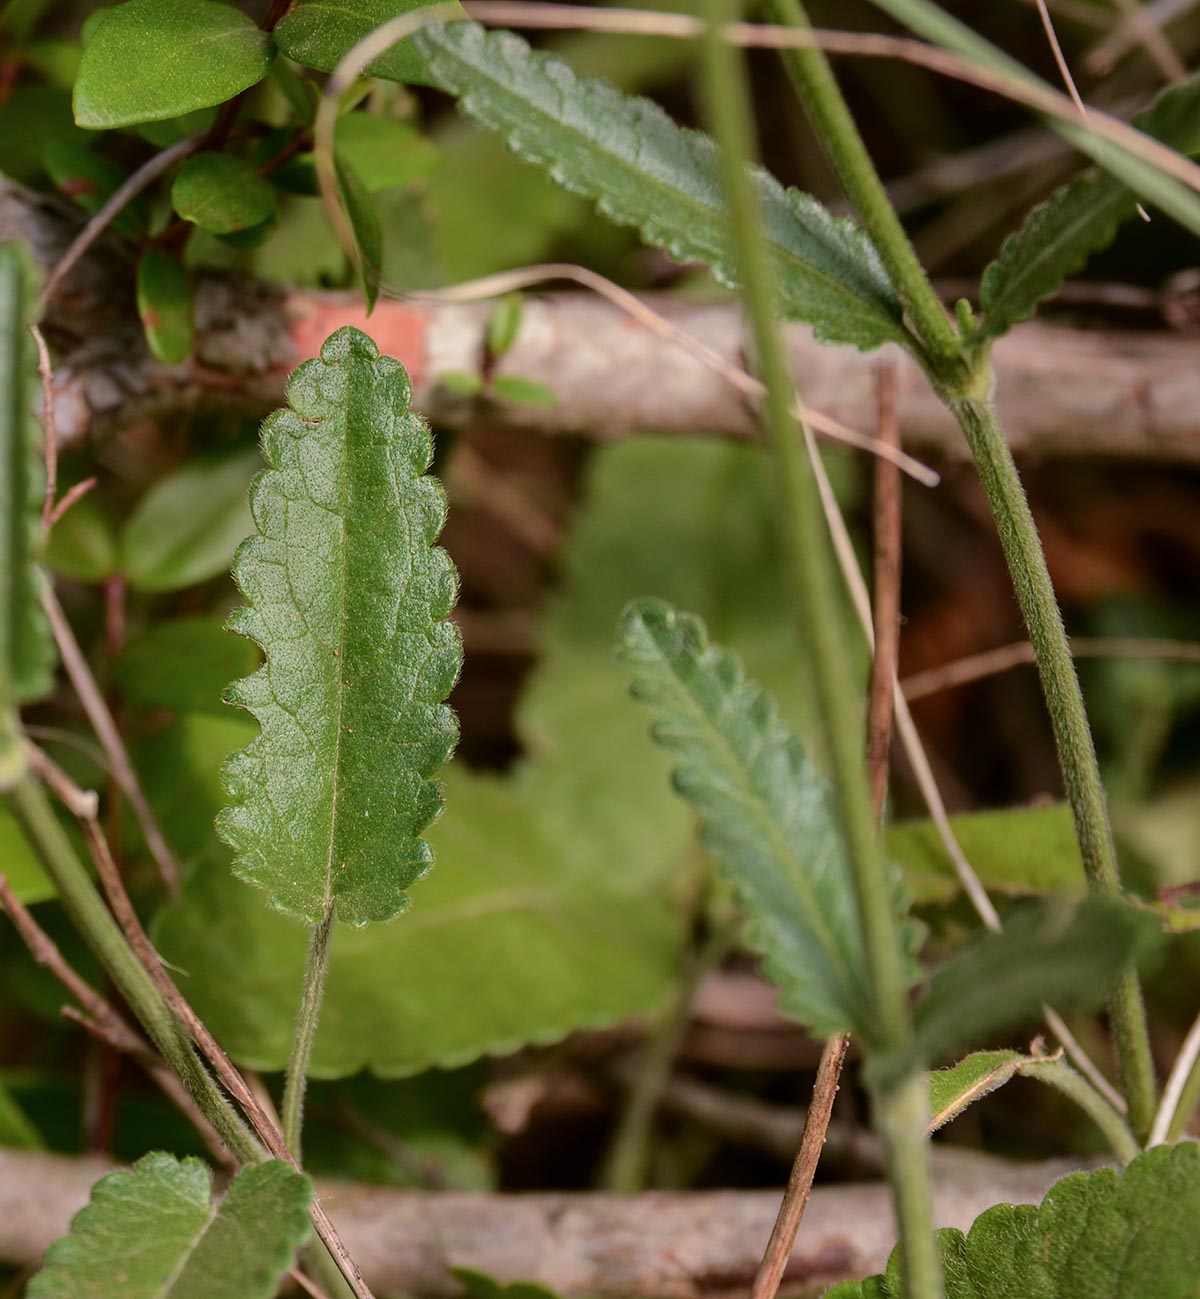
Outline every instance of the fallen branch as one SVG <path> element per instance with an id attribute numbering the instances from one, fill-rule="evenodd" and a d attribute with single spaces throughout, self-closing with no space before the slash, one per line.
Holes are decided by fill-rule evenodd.
<path id="1" fill-rule="evenodd" d="M 448 1267 L 471 1267 L 503 1280 L 532 1279 L 567 1296 L 643 1296 L 647 1299 L 697 1299 L 747 1291 L 778 1206 L 778 1192 L 769 1190 L 645 1194 L 627 1197 L 582 1193 L 499 1195 L 447 1192 L 405 1192 L 383 1187 L 328 1182 L 318 1187 L 322 1203 L 336 1214 L 348 1246 L 374 1290 L 435 1297 L 459 1293 Z M 874 1184 L 815 1188 L 783 1284 L 788 1294 L 809 1293 L 837 1280 L 879 1270 L 894 1240 L 886 1187 Z M 87 1200 L 92 1183 L 112 1167 L 101 1160 L 0 1149 L 0 1263 L 32 1267 Z M 1020 1165 L 952 1149 L 941 1149 L 937 1159 L 936 1211 L 939 1225 L 967 1227 L 976 1215 L 996 1201 L 1034 1202 L 1073 1165 L 1062 1160 Z"/>
<path id="2" fill-rule="evenodd" d="M 254 281 L 201 276 L 196 285 L 197 346 L 189 363 L 165 368 L 148 356 L 133 308 L 130 264 L 104 240 L 67 277 L 44 326 L 58 352 L 55 401 L 59 437 L 65 444 L 116 423 L 217 406 L 257 417 L 281 403 L 287 374 L 337 326 L 348 323 L 362 327 L 410 369 L 418 407 L 443 427 L 485 422 L 610 440 L 646 430 L 753 438 L 753 420 L 741 397 L 701 362 L 596 297 L 574 292 L 528 298 L 519 336 L 495 372 L 537 380 L 557 394 L 557 404 L 549 410 L 456 395 L 437 383 L 443 373 L 481 371 L 488 304 L 424 304 L 382 301 L 368 320 L 356 294 L 293 290 Z M 1125 457 L 1180 462 L 1200 461 L 1200 384 L 1193 338 L 1166 332 L 1091 332 L 1035 322 L 1019 327 L 995 346 L 1001 413 L 1015 450 L 1043 456 Z M 850 349 L 822 347 L 800 326 L 786 331 L 794 363 L 810 405 L 853 427 L 870 427 L 875 418 L 874 362 Z M 52 201 L 0 179 L 0 239 L 23 236 L 46 266 L 54 264 L 79 226 L 75 216 Z M 907 448 L 959 458 L 966 454 L 957 431 L 912 361 L 895 351 L 900 420 Z M 696 304 L 657 294 L 653 307 L 734 364 L 742 362 L 743 334 L 738 309 L 730 303 Z"/>

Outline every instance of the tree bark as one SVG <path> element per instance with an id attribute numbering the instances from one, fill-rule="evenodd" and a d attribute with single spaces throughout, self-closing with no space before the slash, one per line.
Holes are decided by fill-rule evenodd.
<path id="1" fill-rule="evenodd" d="M 449 1268 L 472 1267 L 504 1281 L 533 1280 L 566 1296 L 642 1296 L 646 1299 L 706 1299 L 747 1292 L 771 1229 L 780 1195 L 772 1190 L 652 1193 L 626 1197 L 588 1193 L 483 1194 L 406 1192 L 384 1187 L 328 1182 L 317 1190 L 374 1292 L 436 1297 L 459 1293 Z M 815 1188 L 783 1284 L 786 1293 L 808 1295 L 834 1282 L 880 1270 L 894 1241 L 887 1189 L 882 1183 Z M 35 1266 L 49 1244 L 67 1230 L 71 1216 L 86 1203 L 93 1182 L 113 1167 L 102 1160 L 0 1149 L 0 1261 L 22 1267 Z M 967 1228 L 977 1215 L 995 1202 L 1037 1202 L 1056 1179 L 1079 1165 L 1060 1160 L 1031 1164 L 1008 1163 L 965 1151 L 941 1147 L 936 1156 L 936 1212 L 939 1225 Z"/>
<path id="2" fill-rule="evenodd" d="M 608 440 L 642 432 L 754 437 L 754 422 L 741 396 L 692 356 L 596 296 L 571 291 L 527 297 L 519 335 L 494 372 L 536 380 L 556 394 L 556 405 L 546 410 L 490 398 L 462 399 L 437 381 L 447 372 L 481 373 L 489 304 L 436 305 L 384 300 L 368 318 L 357 294 L 285 288 L 256 281 L 200 274 L 195 285 L 196 344 L 189 362 L 166 368 L 149 356 L 133 309 L 132 263 L 116 239 L 101 241 L 71 273 L 44 322 L 57 353 L 56 396 L 59 437 L 68 442 L 141 417 L 168 418 L 201 408 L 229 408 L 257 418 L 283 401 L 287 374 L 341 324 L 357 324 L 403 362 L 413 380 L 416 406 L 438 425 L 451 427 L 483 422 Z M 1019 327 L 995 345 L 1001 417 L 1014 450 L 1028 455 L 1200 462 L 1200 371 L 1196 339 L 1171 332 L 1090 331 L 1034 322 Z M 806 327 L 790 326 L 785 334 L 808 404 L 860 430 L 874 427 L 874 356 L 816 344 Z M 916 453 L 960 460 L 968 454 L 957 429 L 912 361 L 896 350 L 900 422 L 905 446 Z M 46 267 L 58 259 L 77 228 L 76 214 L 0 178 L 0 239 L 23 236 Z M 699 304 L 660 294 L 648 298 L 656 310 L 734 363 L 742 360 L 744 337 L 739 310 L 732 302 Z"/>

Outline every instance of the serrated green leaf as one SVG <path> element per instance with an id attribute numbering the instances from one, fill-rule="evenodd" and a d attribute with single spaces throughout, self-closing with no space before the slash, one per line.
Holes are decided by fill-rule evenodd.
<path id="1" fill-rule="evenodd" d="M 1064 803 L 1055 805 L 961 814 L 950 818 L 950 826 L 982 884 L 991 892 L 1014 897 L 1056 894 L 1083 896 L 1087 886 L 1070 811 Z M 899 864 L 916 904 L 946 903 L 962 891 L 957 875 L 932 820 L 894 823 L 884 834 L 888 852 Z"/>
<path id="2" fill-rule="evenodd" d="M 1158 946 L 1153 923 L 1127 906 L 1105 897 L 1091 896 L 1074 910 L 1059 903 L 1024 906 L 1006 918 L 1002 931 L 984 934 L 934 972 L 916 1009 L 914 1022 L 915 1056 L 924 1062 L 943 1059 L 973 1041 L 989 1037 L 1037 1016 L 1043 1004 L 1087 1010 L 1103 1003 L 1118 970 L 1130 960 L 1147 958 Z"/>
<path id="3" fill-rule="evenodd" d="M 272 219 L 277 213 L 278 205 L 274 188 L 245 160 L 224 152 L 204 151 L 186 160 L 175 177 L 171 190 L 172 205 L 179 216 L 211 234 L 226 235 L 252 228 Z"/>
<path id="4" fill-rule="evenodd" d="M 561 185 L 596 201 L 601 211 L 616 223 L 636 227 L 644 239 L 682 262 L 705 261 L 724 284 L 736 283 L 718 154 L 709 137 L 681 129 L 652 101 L 628 96 L 598 78 L 577 77 L 567 64 L 505 31 L 489 32 L 472 23 L 458 22 L 424 30 L 413 38 L 436 85 L 457 97 L 468 116 L 503 133 L 518 156 L 546 167 Z M 821 340 L 869 349 L 889 341 L 908 342 L 901 307 L 869 239 L 851 220 L 835 219 L 810 196 L 785 189 L 757 168 L 753 173 L 762 215 L 764 244 L 771 259 L 778 309 L 785 318 L 810 323 Z"/>
<path id="5" fill-rule="evenodd" d="M 312 1189 L 307 1179 L 277 1159 L 241 1170 L 216 1205 L 212 1200 L 212 1173 L 201 1160 L 153 1153 L 140 1158 L 132 1169 L 107 1175 L 94 1185 L 90 1203 L 73 1218 L 70 1233 L 50 1247 L 42 1270 L 28 1284 L 29 1299 L 270 1299 L 308 1232 Z"/>
<path id="6" fill-rule="evenodd" d="M 1069 1174 L 1049 1190 L 1039 1206 L 999 1204 L 981 1214 L 966 1234 L 948 1230 L 937 1233 L 949 1299 L 1195 1299 L 1200 1271 L 1200 1235 L 1195 1228 L 1200 1216 L 1200 1144 L 1186 1142 L 1173 1147 L 1159 1146 L 1140 1155 L 1120 1172 L 1107 1169 Z M 825 1299 L 899 1299 L 903 1295 L 899 1249 L 891 1255 L 886 1275 L 833 1287 Z"/>
<path id="7" fill-rule="evenodd" d="M 323 72 L 332 72 L 351 48 L 376 28 L 391 18 L 429 6 L 439 0 L 298 0 L 276 27 L 275 36 L 279 49 L 298 64 Z M 422 58 L 409 38 L 396 43 L 384 54 L 368 65 L 366 74 L 407 83 L 426 84 L 428 80 Z"/>
<path id="8" fill-rule="evenodd" d="M 261 464 L 257 451 L 245 450 L 219 456 L 193 458 L 154 484 L 140 501 L 127 522 L 120 540 L 120 569 L 134 589 L 149 592 L 175 591 L 210 579 L 229 570 L 235 550 L 251 529 L 250 511 L 246 501 L 246 490 Z"/>
<path id="9" fill-rule="evenodd" d="M 430 174 L 438 165 L 441 156 L 435 144 L 411 124 L 364 112 L 355 112 L 342 116 L 337 122 L 335 140 L 338 154 L 355 172 L 368 192 L 375 193 L 406 184 Z"/>
<path id="10" fill-rule="evenodd" d="M 702 837 L 748 918 L 748 942 L 762 957 L 766 974 L 781 988 L 781 1007 L 822 1036 L 844 1031 L 869 1032 L 872 1024 L 866 967 L 853 890 L 830 791 L 814 769 L 799 742 L 780 721 L 775 704 L 745 675 L 735 656 L 709 643 L 701 621 L 658 600 L 634 603 L 622 617 L 619 633 L 620 656 L 631 674 L 631 692 L 653 715 L 653 736 L 676 760 L 672 783 L 701 817 Z"/>
<path id="11" fill-rule="evenodd" d="M 87 144 L 69 139 L 51 142 L 43 156 L 44 167 L 60 192 L 87 213 L 96 213 L 127 178 L 126 173 L 114 162 L 97 154 Z M 139 195 L 113 218 L 113 226 L 137 238 L 145 227 L 148 209 L 144 196 Z"/>
<path id="12" fill-rule="evenodd" d="M 39 534 L 44 480 L 41 457 L 41 438 L 31 413 L 36 387 L 36 361 L 29 330 L 34 265 L 20 244 L 7 243 L 0 245 L 0 548 L 0 730 L 11 707 L 39 698 L 51 689 L 54 658 L 50 633 L 40 607 L 38 584 L 40 580 L 34 561 Z"/>
<path id="13" fill-rule="evenodd" d="M 187 273 L 176 258 L 158 248 L 147 246 L 138 264 L 136 291 L 137 306 L 148 346 L 155 357 L 165 364 L 177 364 L 186 359 L 191 350 L 195 332 L 191 285 Z"/>
<path id="14" fill-rule="evenodd" d="M 228 708 L 221 699 L 228 682 L 254 672 L 262 660 L 256 647 L 210 618 L 194 617 L 155 623 L 127 644 L 113 664 L 112 677 L 127 704 L 148 709 L 168 709 L 179 712 L 214 712 L 228 717 Z"/>
<path id="15" fill-rule="evenodd" d="M 227 698 L 253 713 L 263 733 L 223 767 L 230 805 L 219 818 L 218 831 L 235 851 L 235 872 L 266 891 L 273 906 L 316 923 L 331 902 L 339 919 L 351 926 L 392 919 L 408 906 L 404 890 L 428 871 L 433 855 L 420 835 L 441 810 L 441 794 L 430 778 L 449 756 L 457 737 L 457 720 L 444 702 L 462 665 L 459 633 L 449 618 L 458 583 L 450 558 L 434 544 L 447 510 L 440 483 L 426 475 L 434 452 L 427 424 L 409 409 L 410 387 L 405 371 L 361 332 L 347 326 L 329 336 L 318 359 L 301 365 L 289 381 L 289 406 L 265 421 L 262 451 L 269 467 L 253 484 L 251 505 L 257 532 L 239 548 L 233 573 L 249 604 L 231 617 L 230 627 L 257 642 L 267 655 L 263 668 L 229 688 Z"/>
<path id="16" fill-rule="evenodd" d="M 128 0 L 105 15 L 84 48 L 73 96 L 74 118 L 81 127 L 104 129 L 164 119 L 221 103 L 260 81 L 270 62 L 270 37 L 248 16 L 232 6 L 212 0 Z"/>
<path id="17" fill-rule="evenodd" d="M 1112 243 L 1120 226 L 1137 214 L 1137 195 L 1109 172 L 1092 168 L 1061 188 L 1031 212 L 1021 229 L 1006 240 L 997 258 L 984 271 L 981 286 L 981 305 L 986 315 L 982 333 L 994 338 L 1032 315 L 1039 302 L 1055 294 L 1065 279 L 1081 270 L 1092 256 Z M 1185 83 L 1168 87 L 1150 109 L 1133 120 L 1136 127 L 1187 155 L 1200 152 L 1200 77 Z"/>
<path id="18" fill-rule="evenodd" d="M 934 1071 L 928 1075 L 930 1108 L 931 1117 L 928 1130 L 934 1132 L 955 1118 L 976 1101 L 998 1089 L 1014 1077 L 1020 1064 L 1028 1058 L 1010 1050 L 972 1053 L 952 1067 Z"/>

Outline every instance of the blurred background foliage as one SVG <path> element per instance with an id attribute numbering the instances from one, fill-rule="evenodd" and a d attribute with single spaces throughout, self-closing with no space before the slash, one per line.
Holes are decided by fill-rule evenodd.
<path id="1" fill-rule="evenodd" d="M 613 623 L 627 598 L 655 593 L 702 614 L 805 731 L 810 709 L 780 590 L 762 461 L 754 450 L 649 436 L 609 448 L 482 427 L 436 434 L 452 512 L 444 540 L 461 572 L 466 668 L 453 700 L 463 723 L 432 875 L 413 895 L 413 912 L 379 934 L 339 936 L 317 1054 L 309 1142 L 314 1171 L 415 1186 L 518 1187 L 595 1185 L 643 1042 L 722 901 L 709 886 L 692 828 L 612 660 Z M 244 491 L 258 464 L 255 426 L 199 412 L 168 424 L 143 421 L 64 455 L 63 477 L 99 483 L 57 528 L 47 557 L 73 622 L 128 737 L 149 796 L 188 872 L 183 902 L 162 909 L 143 845 L 67 687 L 29 714 L 30 733 L 81 783 L 98 789 L 126 871 L 190 997 L 237 1059 L 274 1077 L 285 1059 L 306 935 L 233 880 L 212 828 L 219 759 L 244 743 L 253 723 L 220 703 L 222 685 L 253 667 L 256 650 L 219 626 L 237 598 L 227 574 L 234 547 L 248 530 Z M 435 92 L 368 79 L 354 93 L 337 134 L 380 230 L 384 286 L 425 289 L 541 260 L 576 261 L 633 288 L 716 294 L 704 272 L 672 265 L 466 122 Z M 842 60 L 838 72 L 934 279 L 955 297 L 1035 203 L 1080 166 L 1064 143 L 1011 104 L 894 62 Z M 1071 633 L 1200 641 L 1200 480 L 1185 467 L 1027 461 L 1023 466 Z M 775 1016 L 749 962 L 736 954 L 700 988 L 678 1054 L 674 1081 L 701 1087 L 716 1109 L 668 1093 L 648 1161 L 652 1185 L 777 1184 L 786 1172 L 787 1140 L 771 1138 L 805 1096 L 819 1045 Z M 1025 810 L 961 821 L 967 851 L 1001 900 L 1079 882 L 1048 725 L 1029 667 L 924 697 L 915 712 L 952 811 Z M 316 195 L 304 115 L 312 99 L 283 59 L 243 100 L 225 150 L 268 176 L 251 215 L 224 229 L 164 182 L 124 215 L 117 230 L 178 266 L 325 288 L 355 283 Z M 135 1072 L 60 1020 L 58 992 L 5 928 L 0 929 L 0 1143 L 64 1150 L 193 1150 L 196 1143 Z M 1129 881 L 1146 898 L 1200 876 L 1200 666 L 1124 659 L 1086 661 L 1083 675 Z M 174 121 L 95 133 L 73 125 L 70 86 L 99 11 L 87 4 L 10 0 L 0 8 L 0 172 L 91 210 L 157 149 L 215 120 L 211 109 Z M 1023 638 L 1019 616 L 974 471 L 952 463 L 937 490 L 905 485 L 903 676 Z M 1198 260 L 1191 236 L 1159 219 L 1132 223 L 1050 310 L 1085 329 L 1193 329 L 1180 287 Z M 1151 98 L 1163 74 L 1141 43 L 1118 40 L 1121 5 L 1064 0 L 1050 7 L 1086 99 L 1127 116 Z M 656 99 L 685 124 L 696 120 L 690 48 L 678 42 L 576 34 L 539 40 L 585 71 Z M 1020 1154 L 1091 1150 L 1096 1137 L 1048 1093 L 1020 1081 L 948 1129 L 944 1139 Z M 756 53 L 751 60 L 765 162 L 780 177 L 839 207 L 836 186 L 776 60 Z M 930 928 L 930 952 L 950 951 L 972 922 L 927 825 L 892 835 Z M 1169 1061 L 1192 1013 L 1200 940 L 1182 937 L 1152 988 L 1156 1046 Z M 1050 80 L 1058 76 L 1032 3 L 947 6 Z M 80 969 L 94 973 L 9 822 L 0 817 L 3 868 Z M 869 466 L 836 452 L 827 461 L 864 548 L 868 542 Z M 1200 4 L 1162 4 L 1170 44 L 1185 67 L 1200 53 Z M 812 1 L 814 20 L 840 29 L 880 29 L 886 20 L 861 0 Z M 898 760 L 891 799 L 894 822 L 922 815 L 910 774 Z M 861 1147 L 833 1142 L 823 1177 L 863 1173 Z M 748 1098 L 764 1123 L 749 1136 L 722 1117 Z M 862 1122 L 862 1097 L 845 1087 L 836 1122 L 848 1130 Z M 1099 1023 L 1074 1025 L 1102 1059 L 1108 1048 Z M 157 348 L 187 347 L 166 321 Z"/>

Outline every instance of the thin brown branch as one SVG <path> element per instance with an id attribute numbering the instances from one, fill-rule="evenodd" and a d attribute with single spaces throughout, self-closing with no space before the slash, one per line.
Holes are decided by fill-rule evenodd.
<path id="1" fill-rule="evenodd" d="M 179 866 L 161 830 L 142 789 L 118 728 L 51 586 L 47 583 L 42 586 L 42 603 L 68 675 L 92 726 L 107 756 L 112 777 L 130 803 L 169 896 L 178 896 L 180 875 Z"/>
<path id="2" fill-rule="evenodd" d="M 1030 642 L 1015 642 L 912 674 L 902 682 L 905 695 L 910 702 L 1007 671 L 1019 665 L 1035 663 Z M 1200 663 L 1200 644 L 1168 640 L 1112 637 L 1073 637 L 1070 642 L 1072 654 L 1077 658 L 1114 658 L 1147 661 Z"/>

